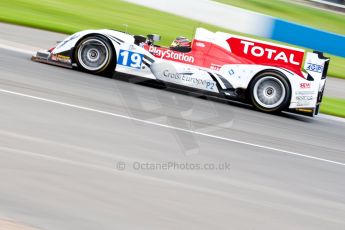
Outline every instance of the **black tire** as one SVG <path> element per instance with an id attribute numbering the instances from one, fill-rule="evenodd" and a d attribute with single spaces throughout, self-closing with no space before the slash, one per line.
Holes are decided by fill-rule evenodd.
<path id="1" fill-rule="evenodd" d="M 76 63 L 81 70 L 89 73 L 103 75 L 108 75 L 114 71 L 116 63 L 115 62 L 115 52 L 113 47 L 106 37 L 96 35 L 94 36 L 89 36 L 84 38 L 79 42 L 75 49 L 74 55 Z"/>
<path id="2" fill-rule="evenodd" d="M 281 111 L 286 108 L 290 99 L 291 95 L 291 91 L 288 83 L 285 77 L 281 73 L 274 71 L 266 71 L 268 72 L 263 72 L 257 75 L 252 82 L 250 86 L 250 97 L 251 101 L 255 108 L 261 111 L 266 112 L 277 112 Z"/>

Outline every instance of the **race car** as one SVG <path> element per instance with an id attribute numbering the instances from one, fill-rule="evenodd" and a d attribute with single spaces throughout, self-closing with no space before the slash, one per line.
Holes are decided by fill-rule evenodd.
<path id="1" fill-rule="evenodd" d="M 305 52 L 304 50 L 249 38 L 221 32 L 212 32 L 202 28 L 196 28 L 195 36 L 187 49 L 179 49 L 179 47 L 161 47 L 156 44 L 160 39 L 160 35 L 152 34 L 147 36 L 133 35 L 118 31 L 105 29 L 99 30 L 86 30 L 75 33 L 59 43 L 54 47 L 46 51 L 38 51 L 31 60 L 71 68 L 77 68 L 89 73 L 104 75 L 120 72 L 136 77 L 158 81 L 173 87 L 182 87 L 192 90 L 197 90 L 231 100 L 238 100 L 251 104 L 257 109 L 264 112 L 272 112 L 288 111 L 313 116 L 318 113 L 325 86 L 329 61 L 321 52 Z"/>

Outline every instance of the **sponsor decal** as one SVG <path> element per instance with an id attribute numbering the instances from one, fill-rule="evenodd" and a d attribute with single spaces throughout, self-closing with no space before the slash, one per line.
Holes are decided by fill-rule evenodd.
<path id="1" fill-rule="evenodd" d="M 309 63 L 307 63 L 306 67 L 306 71 L 307 70 L 314 72 L 321 73 L 323 72 L 323 67 L 324 66 L 315 64 Z"/>
<path id="2" fill-rule="evenodd" d="M 296 91 L 296 95 L 314 95 L 314 92 L 312 91 Z"/>
<path id="3" fill-rule="evenodd" d="M 160 49 L 154 46 L 150 46 L 149 48 L 149 52 L 153 54 L 155 56 L 163 59 L 167 59 L 171 60 L 184 62 L 193 64 L 195 62 L 195 58 L 194 57 L 187 54 L 181 52 L 177 52 L 172 50 L 166 49 Z"/>
<path id="4" fill-rule="evenodd" d="M 311 84 L 309 83 L 300 83 L 300 88 L 303 89 L 309 89 L 311 86 Z"/>
<path id="5" fill-rule="evenodd" d="M 294 49 L 288 47 L 284 47 L 272 44 L 268 44 L 256 41 L 251 41 L 236 37 L 232 37 L 227 40 L 229 45 L 232 52 L 237 56 L 245 58 L 250 61 L 254 64 L 268 65 L 277 66 L 291 70 L 296 73 L 303 77 L 301 70 L 301 66 L 303 61 L 304 53 L 303 51 Z"/>
<path id="6" fill-rule="evenodd" d="M 312 95 L 315 94 L 311 91 L 297 91 L 296 94 L 297 106 L 312 106 L 312 102 L 314 101 L 315 97 Z"/>
<path id="7" fill-rule="evenodd" d="M 210 69 L 218 71 L 220 70 L 222 66 L 220 65 L 215 64 L 211 64 Z"/>
<path id="8" fill-rule="evenodd" d="M 203 47 L 207 46 L 203 43 L 201 42 L 196 42 L 196 46 L 201 47 L 205 48 Z"/>
<path id="9" fill-rule="evenodd" d="M 303 100 L 305 101 L 297 101 L 297 104 L 295 105 L 300 106 L 307 106 L 305 107 L 309 106 L 307 107 L 311 106 L 311 101 Z"/>
<path id="10" fill-rule="evenodd" d="M 313 96 L 296 96 L 296 99 L 299 100 L 305 101 L 309 101 L 313 100 Z"/>
<path id="11" fill-rule="evenodd" d="M 295 60 L 295 54 L 291 53 L 287 54 L 284 50 L 280 51 L 276 49 L 264 47 L 257 45 L 256 46 L 254 42 L 245 41 L 243 40 L 242 39 L 241 44 L 243 44 L 243 50 L 244 54 L 248 55 L 250 54 L 255 57 L 262 57 L 266 58 L 270 60 L 278 61 L 282 61 L 286 63 L 290 63 L 294 65 L 300 65 L 301 63 Z"/>
<path id="12" fill-rule="evenodd" d="M 202 80 L 198 78 L 191 76 L 194 74 L 192 73 L 187 73 L 189 72 L 183 73 L 172 73 L 168 71 L 170 70 L 164 70 L 163 72 L 163 76 L 169 81 L 168 79 L 176 80 L 185 82 L 191 84 L 195 86 L 204 88 L 207 90 L 214 90 L 215 85 L 216 85 L 214 81 L 204 80 Z"/>
<path id="13" fill-rule="evenodd" d="M 56 54 L 51 56 L 51 60 L 56 61 L 63 63 L 71 64 L 71 58 L 68 56 L 63 55 L 59 54 Z"/>
<path id="14" fill-rule="evenodd" d="M 297 108 L 296 111 L 305 112 L 309 113 L 313 112 L 313 109 L 307 109 L 301 108 Z"/>

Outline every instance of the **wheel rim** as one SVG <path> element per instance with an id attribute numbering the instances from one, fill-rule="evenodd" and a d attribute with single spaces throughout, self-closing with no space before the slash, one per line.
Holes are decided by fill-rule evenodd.
<path id="1" fill-rule="evenodd" d="M 267 77 L 263 77 L 256 82 L 254 87 L 254 91 L 253 93 L 255 101 L 261 106 L 265 108 L 270 109 L 275 108 L 281 105 L 281 104 L 284 100 L 286 95 L 286 90 L 284 84 L 278 79 L 272 76 L 265 76 Z"/>
<path id="2" fill-rule="evenodd" d="M 109 58 L 109 54 L 108 49 L 105 43 L 104 42 L 97 39 L 90 39 L 85 41 L 79 46 L 78 51 L 78 59 L 80 64 L 86 69 L 92 71 L 96 71 L 102 69 L 107 63 Z"/>

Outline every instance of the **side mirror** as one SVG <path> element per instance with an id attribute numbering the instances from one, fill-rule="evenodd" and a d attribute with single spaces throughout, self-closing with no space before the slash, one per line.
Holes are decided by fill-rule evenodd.
<path id="1" fill-rule="evenodd" d="M 139 46 L 141 43 L 145 43 L 146 41 L 146 37 L 141 35 L 134 35 L 135 42 L 134 43 Z"/>
<path id="2" fill-rule="evenodd" d="M 147 39 L 153 42 L 157 42 L 161 40 L 161 36 L 156 34 L 149 34 L 151 35 L 147 35 Z"/>

